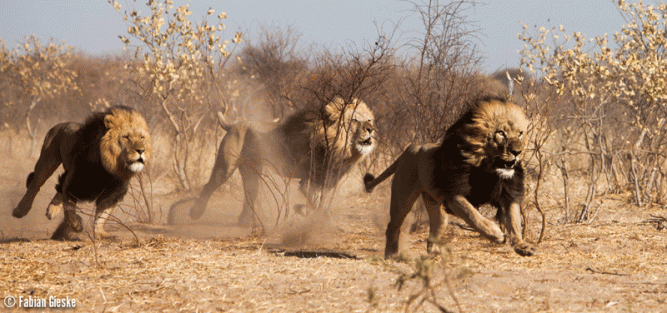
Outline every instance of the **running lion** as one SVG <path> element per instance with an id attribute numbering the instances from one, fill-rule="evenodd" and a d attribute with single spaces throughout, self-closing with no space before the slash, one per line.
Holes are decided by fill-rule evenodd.
<path id="1" fill-rule="evenodd" d="M 109 237 L 103 228 L 116 204 L 127 194 L 130 179 L 136 175 L 143 169 L 151 154 L 150 136 L 146 122 L 142 115 L 133 109 L 125 106 L 114 106 L 103 112 L 94 113 L 82 124 L 71 122 L 60 123 L 51 128 L 46 135 L 39 158 L 33 172 L 29 174 L 26 181 L 27 191 L 11 215 L 20 219 L 31 210 L 34 199 L 42 186 L 62 163 L 64 171 L 59 177 L 55 195 L 48 206 L 46 215 L 51 220 L 64 208 L 65 217 L 52 236 L 56 240 L 73 240 L 78 239 L 74 233 L 83 231 L 81 216 L 75 213 L 77 201 L 95 201 L 96 207 L 94 226 L 94 237 L 99 238 Z"/>
<path id="2" fill-rule="evenodd" d="M 447 212 L 463 219 L 471 226 L 493 242 L 504 243 L 508 241 L 519 255 L 532 256 L 537 248 L 523 239 L 521 229 L 521 205 L 524 192 L 524 169 L 520 160 L 524 145 L 524 136 L 529 122 L 521 107 L 502 98 L 488 97 L 480 100 L 452 126 L 448 129 L 441 144 L 411 145 L 401 154 L 395 162 L 376 178 L 370 174 L 365 175 L 364 182 L 367 192 L 371 192 L 374 187 L 392 175 L 395 175 L 391 187 L 390 220 L 386 232 L 385 258 L 390 258 L 398 252 L 400 227 L 416 201 L 421 195 L 429 217 L 429 236 L 426 249 L 431 252 L 434 242 L 447 224 Z M 478 209 L 481 204 L 491 204 L 498 209 L 496 217 L 501 227 L 479 213 Z"/>
<path id="3" fill-rule="evenodd" d="M 201 217 L 212 194 L 217 188 L 227 181 L 238 167 L 242 179 L 245 195 L 243 210 L 238 219 L 240 225 L 251 225 L 257 220 L 253 211 L 258 194 L 263 168 L 267 166 L 275 169 L 281 177 L 300 178 L 300 191 L 305 195 L 309 205 L 314 206 L 315 193 L 327 188 L 333 188 L 342 177 L 360 161 L 370 154 L 376 146 L 374 122 L 374 115 L 363 101 L 355 99 L 345 101 L 337 96 L 319 110 L 302 110 L 288 117 L 286 121 L 266 133 L 249 127 L 244 121 L 229 125 L 219 113 L 220 124 L 227 132 L 219 147 L 211 176 L 190 210 L 190 217 L 195 220 Z M 170 211 L 170 223 L 174 223 L 173 218 L 174 214 Z"/>

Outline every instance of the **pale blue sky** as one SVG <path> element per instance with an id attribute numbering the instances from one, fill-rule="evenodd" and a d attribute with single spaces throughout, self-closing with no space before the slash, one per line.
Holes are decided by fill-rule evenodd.
<path id="1" fill-rule="evenodd" d="M 421 25 L 409 2 L 388 0 L 241 0 L 233 1 L 191 0 L 190 5 L 196 22 L 209 7 L 227 14 L 225 37 L 231 39 L 235 31 L 244 31 L 251 37 L 260 25 L 284 27 L 290 25 L 301 35 L 301 45 L 315 44 L 333 48 L 353 43 L 360 45 L 377 37 L 376 23 L 391 31 L 394 24 L 400 21 L 399 40 L 404 41 L 416 35 L 415 30 L 421 30 Z M 489 73 L 507 67 L 517 67 L 519 60 L 518 51 L 524 46 L 515 36 L 522 30 L 521 21 L 528 24 L 549 27 L 563 25 L 568 32 L 580 31 L 592 38 L 605 33 L 612 34 L 620 29 L 624 23 L 612 0 L 480 0 L 482 3 L 467 11 L 469 18 L 480 30 L 477 45 L 485 58 L 484 70 Z M 0 0 L 0 37 L 9 47 L 13 47 L 26 36 L 33 33 L 44 40 L 51 38 L 62 40 L 84 52 L 97 54 L 122 52 L 122 44 L 117 36 L 126 34 L 126 27 L 120 14 L 105 0 Z M 146 0 L 139 0 L 135 5 L 145 12 L 149 11 L 144 7 Z M 132 1 L 119 0 L 124 6 Z M 177 6 L 186 2 L 182 0 L 176 0 Z"/>

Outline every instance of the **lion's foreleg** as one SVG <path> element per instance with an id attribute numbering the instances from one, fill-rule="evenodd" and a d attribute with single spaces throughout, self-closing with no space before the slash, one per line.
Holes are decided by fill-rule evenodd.
<path id="1" fill-rule="evenodd" d="M 128 181 L 127 184 L 122 185 L 107 190 L 100 195 L 96 201 L 96 208 L 94 222 L 94 235 L 96 239 L 114 238 L 114 236 L 109 235 L 104 231 L 104 227 L 107 221 L 111 216 L 115 207 L 122 199 L 128 191 L 129 183 Z"/>
<path id="2" fill-rule="evenodd" d="M 523 256 L 530 256 L 534 254 L 536 250 L 534 246 L 528 243 L 522 238 L 521 215 L 521 209 L 520 204 L 516 202 L 513 202 L 505 208 L 507 210 L 501 216 L 501 221 L 508 233 L 510 242 L 516 253 L 517 253 Z M 500 211 L 502 208 L 499 208 Z"/>
<path id="3" fill-rule="evenodd" d="M 115 207 L 115 205 L 107 206 L 97 206 L 94 223 L 94 235 L 96 239 L 101 239 L 112 238 L 114 237 L 110 235 L 103 229 L 107 221 L 112 214 Z"/>
<path id="4" fill-rule="evenodd" d="M 306 200 L 306 207 L 298 204 L 294 206 L 294 211 L 298 214 L 307 215 L 308 210 L 314 210 L 319 209 L 320 202 L 323 197 L 323 190 L 313 185 L 311 181 L 307 179 L 301 179 L 299 185 L 299 190 L 304 196 Z"/>
<path id="5" fill-rule="evenodd" d="M 497 224 L 481 215 L 477 209 L 462 195 L 456 195 L 451 197 L 446 198 L 444 202 L 449 209 L 457 216 L 463 219 L 480 233 L 496 243 L 503 243 L 505 240 L 504 234 Z"/>
<path id="6" fill-rule="evenodd" d="M 57 192 L 52 199 L 49 204 L 46 211 L 46 215 L 49 220 L 51 220 L 55 218 L 63 209 L 63 201 L 62 194 Z"/>

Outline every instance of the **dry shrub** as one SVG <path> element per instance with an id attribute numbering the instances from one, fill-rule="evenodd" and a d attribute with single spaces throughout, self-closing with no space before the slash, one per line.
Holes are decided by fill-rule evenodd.
<path id="1" fill-rule="evenodd" d="M 528 45 L 522 52 L 522 63 L 539 77 L 541 81 L 516 80 L 527 88 L 523 98 L 527 104 L 536 108 L 551 107 L 546 110 L 534 109 L 543 133 L 555 135 L 548 144 L 539 146 L 543 165 L 550 164 L 556 167 L 562 183 L 562 204 L 565 208 L 566 220 L 573 222 L 592 221 L 602 201 L 609 194 L 631 194 L 635 204 L 641 206 L 652 203 L 664 204 L 667 184 L 665 171 L 667 140 L 665 122 L 667 118 L 665 107 L 666 97 L 663 88 L 667 69 L 663 56 L 667 5 L 648 6 L 641 3 L 629 4 L 618 1 L 619 12 L 629 21 L 614 36 L 612 45 L 606 35 L 590 41 L 580 32 L 567 33 L 562 27 L 549 29 L 541 27 L 531 34 L 526 26 L 519 38 Z M 547 43 L 547 39 L 553 39 L 554 45 Z M 573 188 L 576 184 L 584 188 Z M 585 183 L 575 184 L 575 180 Z"/>

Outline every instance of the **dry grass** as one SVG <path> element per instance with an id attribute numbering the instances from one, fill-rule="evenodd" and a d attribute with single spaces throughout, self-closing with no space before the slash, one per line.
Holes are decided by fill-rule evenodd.
<path id="1" fill-rule="evenodd" d="M 413 281 L 400 291 L 394 285 L 400 273 L 411 273 L 410 265 L 396 262 L 386 263 L 379 258 L 383 251 L 383 231 L 370 222 L 383 207 L 372 197 L 358 194 L 353 203 L 337 207 L 339 213 L 332 217 L 333 228 L 324 240 L 307 242 L 301 245 L 283 245 L 285 236 L 278 232 L 263 236 L 248 235 L 241 238 L 191 239 L 173 237 L 179 230 L 165 226 L 128 225 L 142 238 L 138 245 L 127 232 L 115 231 L 121 240 L 94 243 L 88 240 L 64 243 L 47 240 L 23 240 L 5 239 L 0 246 L 0 278 L 0 294 L 27 297 L 68 297 L 78 300 L 78 311 L 231 311 L 318 312 L 401 311 L 407 299 L 422 287 Z M 661 210 L 634 212 L 632 208 L 619 208 L 600 216 L 599 221 L 590 225 L 551 225 L 546 239 L 535 257 L 519 257 L 509 247 L 488 243 L 475 233 L 453 226 L 450 247 L 456 258 L 440 268 L 463 268 L 469 274 L 453 278 L 453 290 L 465 312 L 598 311 L 626 311 L 659 312 L 667 308 L 667 262 L 665 258 L 667 233 L 656 229 L 656 223 L 642 223 Z M 285 256 L 285 251 L 336 251 L 354 255 L 357 259 L 324 257 L 304 258 Z M 404 239 L 409 257 L 416 257 L 425 251 L 425 232 Z M 435 291 L 441 304 L 455 312 L 456 306 L 444 287 Z M 435 271 L 433 280 L 441 279 L 442 272 Z M 434 307 L 426 305 L 421 310 L 432 311 Z M 220 226 L 219 234 L 229 230 Z"/>

